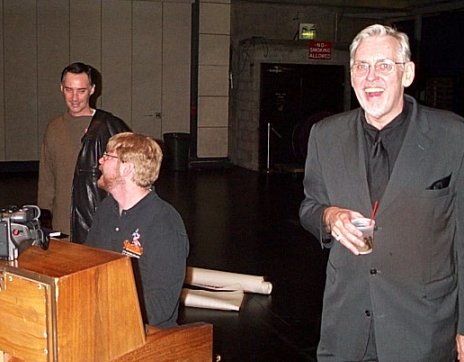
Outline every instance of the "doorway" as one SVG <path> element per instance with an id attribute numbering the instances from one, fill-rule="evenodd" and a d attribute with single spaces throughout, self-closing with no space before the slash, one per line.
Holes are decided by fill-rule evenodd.
<path id="1" fill-rule="evenodd" d="M 278 64 L 270 63 L 261 63 L 261 74 L 259 136 L 260 140 L 259 151 L 259 161 L 260 169 L 264 170 L 277 169 L 295 171 L 303 169 L 306 156 L 307 142 L 310 130 L 313 124 L 331 114 L 342 112 L 344 107 L 345 66 L 341 65 Z"/>

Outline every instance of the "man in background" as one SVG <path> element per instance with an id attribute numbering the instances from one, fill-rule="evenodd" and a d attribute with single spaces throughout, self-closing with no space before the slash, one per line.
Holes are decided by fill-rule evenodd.
<path id="1" fill-rule="evenodd" d="M 161 328 L 175 326 L 177 322 L 180 293 L 185 278 L 186 264 L 189 248 L 189 242 L 183 221 L 177 211 L 169 204 L 158 196 L 152 186 L 158 177 L 162 159 L 162 152 L 160 147 L 152 138 L 138 134 L 126 132 L 114 136 L 108 141 L 107 150 L 100 159 L 101 176 L 98 181 L 98 186 L 111 194 L 99 206 L 85 244 L 125 254 L 132 258 L 136 282 L 145 322 Z"/>
<path id="2" fill-rule="evenodd" d="M 79 62 L 68 65 L 61 73 L 61 89 L 68 111 L 50 122 L 45 133 L 41 149 L 39 172 L 38 195 L 38 205 L 43 209 L 51 210 L 52 216 L 52 228 L 70 236 L 70 240 L 79 243 L 84 242 L 88 231 L 91 225 L 97 203 L 107 195 L 104 191 L 97 188 L 97 181 L 100 175 L 98 167 L 98 161 L 103 154 L 108 140 L 114 134 L 129 130 L 128 126 L 120 119 L 105 111 L 90 107 L 90 98 L 95 92 L 95 85 L 96 71 L 89 65 Z"/>
<path id="3" fill-rule="evenodd" d="M 304 186 L 305 196 L 300 209 L 300 220 L 303 226 L 319 239 L 322 247 L 330 249 L 326 273 L 320 340 L 317 353 L 319 362 L 332 361 L 455 361 L 456 356 L 464 360 L 464 174 L 463 119 L 455 114 L 422 106 L 412 97 L 404 94 L 404 89 L 413 83 L 415 71 L 407 35 L 390 27 L 376 24 L 361 31 L 350 45 L 351 82 L 361 108 L 327 118 L 316 124 L 311 131 L 305 168 Z M 364 246 L 361 234 L 352 223 L 354 218 L 370 217 L 373 207 L 378 202 L 371 254 L 361 255 L 358 248 Z"/>

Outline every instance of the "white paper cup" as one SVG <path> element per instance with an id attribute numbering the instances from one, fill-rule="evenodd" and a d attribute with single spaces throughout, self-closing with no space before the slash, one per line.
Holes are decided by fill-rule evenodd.
<path id="1" fill-rule="evenodd" d="M 368 254 L 372 252 L 373 248 L 373 236 L 375 223 L 375 219 L 371 221 L 369 218 L 360 218 L 352 220 L 352 224 L 359 230 L 363 233 L 362 237 L 365 244 L 363 247 L 356 246 L 360 254 Z"/>

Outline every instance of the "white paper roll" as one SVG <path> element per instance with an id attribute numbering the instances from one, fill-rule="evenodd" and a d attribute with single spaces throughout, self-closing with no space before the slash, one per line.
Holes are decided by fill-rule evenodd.
<path id="1" fill-rule="evenodd" d="M 241 290 L 248 292 L 263 294 L 270 294 L 272 290 L 272 284 L 269 282 L 264 280 L 264 277 L 258 276 L 235 273 L 192 267 L 188 267 L 185 282 L 186 284 L 216 290 Z"/>
<path id="2" fill-rule="evenodd" d="M 217 292 L 202 290 L 195 290 L 186 288 L 182 288 L 181 301 L 185 306 L 191 307 L 222 310 L 233 311 L 239 311 L 244 297 L 244 292 L 242 291 Z"/>

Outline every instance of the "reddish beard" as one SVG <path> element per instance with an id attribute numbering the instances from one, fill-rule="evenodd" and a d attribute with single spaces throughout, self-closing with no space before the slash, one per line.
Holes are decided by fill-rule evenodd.
<path id="1" fill-rule="evenodd" d="M 97 181 L 97 185 L 99 188 L 104 190 L 108 192 L 108 190 L 103 173 Z"/>
<path id="2" fill-rule="evenodd" d="M 120 176 L 116 175 L 117 176 L 108 176 L 104 174 L 103 173 L 97 181 L 97 186 L 102 189 L 110 193 L 112 189 L 113 189 L 118 185 L 120 185 L 124 183 L 124 179 Z"/>

